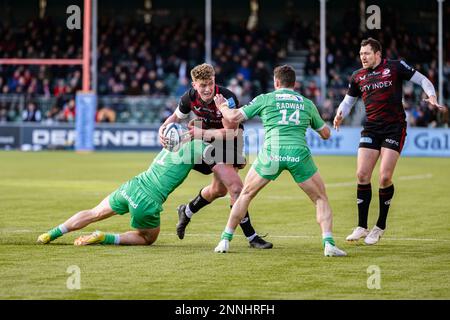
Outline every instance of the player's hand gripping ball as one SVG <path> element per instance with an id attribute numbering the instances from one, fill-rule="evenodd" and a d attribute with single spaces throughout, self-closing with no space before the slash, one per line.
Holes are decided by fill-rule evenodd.
<path id="1" fill-rule="evenodd" d="M 165 148 L 172 152 L 177 152 L 180 148 L 183 143 L 190 140 L 189 130 L 184 126 L 178 123 L 169 123 L 165 129 L 163 135 L 167 143 Z"/>

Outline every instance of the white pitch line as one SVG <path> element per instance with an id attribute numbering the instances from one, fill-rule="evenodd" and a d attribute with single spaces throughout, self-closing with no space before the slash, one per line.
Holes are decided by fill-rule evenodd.
<path id="1" fill-rule="evenodd" d="M 450 239 L 444 239 L 422 238 L 407 238 L 383 237 L 383 240 L 398 241 L 427 241 L 434 242 L 432 241 L 441 242 L 450 242 Z M 272 238 L 276 238 L 307 239 L 315 239 L 320 237 L 318 236 L 296 235 L 268 235 L 268 237 Z M 220 237 L 220 234 L 194 234 L 188 233 L 187 236 L 202 237 Z M 168 236 L 172 236 L 175 234 L 171 233 L 161 233 L 161 235 Z M 235 235 L 235 237 L 243 237 L 243 235 Z"/>
<path id="2" fill-rule="evenodd" d="M 429 179 L 433 177 L 434 176 L 430 173 L 426 173 L 428 174 L 419 175 L 409 176 L 401 176 L 400 175 L 399 180 L 416 180 Z"/>

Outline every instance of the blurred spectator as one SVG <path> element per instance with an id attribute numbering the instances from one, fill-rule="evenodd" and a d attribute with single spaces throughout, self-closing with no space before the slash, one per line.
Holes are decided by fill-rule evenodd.
<path id="1" fill-rule="evenodd" d="M 75 99 L 72 98 L 64 105 L 63 110 L 63 121 L 68 122 L 74 122 L 75 120 L 75 109 L 76 111 L 75 104 Z"/>
<path id="2" fill-rule="evenodd" d="M 64 121 L 64 114 L 59 107 L 55 104 L 50 109 L 46 114 L 46 118 L 45 122 L 48 124 L 51 124 L 56 123 L 62 121 Z"/>
<path id="3" fill-rule="evenodd" d="M 405 100 L 404 99 L 403 104 L 405 111 L 406 120 L 407 124 L 409 127 L 414 126 L 416 125 L 414 116 L 411 104 L 407 101 Z"/>
<path id="4" fill-rule="evenodd" d="M 168 117 L 172 115 L 174 111 L 173 107 L 170 106 L 166 104 L 161 112 L 160 121 L 160 123 L 164 123 Z"/>
<path id="5" fill-rule="evenodd" d="M 241 61 L 241 64 L 237 71 L 237 73 L 242 75 L 245 80 L 251 80 L 251 71 L 250 69 L 248 60 L 245 59 Z"/>
<path id="6" fill-rule="evenodd" d="M 22 113 L 22 121 L 27 122 L 40 122 L 42 119 L 42 115 L 40 110 L 36 107 L 35 103 L 31 102 L 30 101 L 27 105 L 27 107 Z"/>
<path id="7" fill-rule="evenodd" d="M 259 86 L 259 91 L 256 95 L 260 94 L 261 93 L 266 93 L 268 90 L 268 86 L 269 80 L 272 76 L 268 69 L 265 65 L 263 61 L 259 60 L 260 61 L 257 61 L 256 67 L 254 73 L 254 79 L 258 82 Z"/>
<path id="8" fill-rule="evenodd" d="M 127 95 L 136 96 L 141 95 L 142 93 L 141 89 L 137 80 L 133 80 L 128 90 L 127 91 Z"/>
<path id="9" fill-rule="evenodd" d="M 311 54 L 308 58 L 308 60 L 305 67 L 305 73 L 310 76 L 315 75 L 317 71 L 320 67 L 320 65 L 316 56 Z"/>
<path id="10" fill-rule="evenodd" d="M 169 92 L 163 80 L 157 80 L 155 83 L 155 87 L 152 95 L 154 96 L 161 97 L 168 96 L 169 94 Z"/>
<path id="11" fill-rule="evenodd" d="M 8 122 L 8 109 L 4 106 L 0 106 L 0 123 L 4 123 Z"/>
<path id="12" fill-rule="evenodd" d="M 18 122 L 22 120 L 22 116 L 17 107 L 18 106 L 11 105 L 13 106 L 10 106 L 7 112 L 7 118 L 9 122 Z"/>
<path id="13" fill-rule="evenodd" d="M 100 107 L 96 115 L 96 121 L 100 123 L 112 123 L 116 122 L 116 113 L 112 108 L 107 105 L 100 105 Z"/>
<path id="14" fill-rule="evenodd" d="M 243 81 L 242 90 L 241 94 L 238 99 L 239 99 L 240 105 L 246 105 L 256 96 L 252 91 L 252 86 L 251 82 L 247 81 Z"/>
<path id="15" fill-rule="evenodd" d="M 149 84 L 148 83 L 144 83 L 142 87 L 142 94 L 147 96 L 151 95 L 151 88 Z"/>
<path id="16" fill-rule="evenodd" d="M 58 96 L 62 95 L 66 93 L 66 87 L 63 79 L 58 79 L 57 81 L 57 85 L 55 87 L 53 91 L 54 96 Z"/>
<path id="17" fill-rule="evenodd" d="M 414 112 L 413 113 L 415 125 L 419 127 L 436 127 L 438 123 L 437 120 L 437 110 L 436 110 L 431 106 L 427 103 L 422 100 L 416 108 Z M 425 98 L 425 94 L 423 94 L 422 98 Z"/>
<path id="18" fill-rule="evenodd" d="M 234 93 L 237 97 L 239 100 L 242 95 L 243 89 L 239 84 L 238 80 L 236 78 L 232 78 L 230 81 L 228 87 L 227 85 L 227 89 L 228 89 Z"/>
<path id="19" fill-rule="evenodd" d="M 178 98 L 182 96 L 189 88 L 189 82 L 188 78 L 184 77 L 183 78 L 179 78 L 177 88 L 175 92 L 175 96 Z"/>

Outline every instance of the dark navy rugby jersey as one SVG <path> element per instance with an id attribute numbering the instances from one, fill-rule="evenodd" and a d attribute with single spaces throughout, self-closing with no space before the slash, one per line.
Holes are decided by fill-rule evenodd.
<path id="1" fill-rule="evenodd" d="M 383 59 L 379 65 L 373 69 L 367 69 L 361 68 L 353 73 L 350 82 L 347 94 L 353 97 L 362 97 L 365 106 L 367 118 L 366 125 L 373 125 L 378 127 L 393 123 L 397 123 L 406 125 L 404 108 L 402 102 L 402 88 L 404 80 L 410 80 L 415 72 L 415 70 L 403 61 Z"/>

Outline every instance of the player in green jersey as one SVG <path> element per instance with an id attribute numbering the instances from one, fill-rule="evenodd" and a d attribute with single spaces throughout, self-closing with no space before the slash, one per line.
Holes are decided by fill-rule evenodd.
<path id="1" fill-rule="evenodd" d="M 78 237 L 73 244 L 78 245 L 103 244 L 138 245 L 149 245 L 156 241 L 160 231 L 160 213 L 163 209 L 162 205 L 166 200 L 169 194 L 177 188 L 185 179 L 195 164 L 200 164 L 204 161 L 212 160 L 208 155 L 212 147 L 199 140 L 193 140 L 183 144 L 178 152 L 173 152 L 163 149 L 157 156 L 148 169 L 125 183 L 99 203 L 96 207 L 78 212 L 62 224 L 39 236 L 37 242 L 42 244 L 46 244 L 69 232 L 81 229 L 94 222 L 108 218 L 117 214 L 122 215 L 130 211 L 131 219 L 130 224 L 135 230 L 119 234 L 111 234 L 97 231 L 89 235 Z"/>
<path id="2" fill-rule="evenodd" d="M 328 201 L 324 183 L 314 163 L 305 138 L 306 130 L 309 126 L 318 132 L 323 139 L 328 139 L 331 131 L 321 118 L 315 105 L 309 100 L 294 91 L 296 77 L 294 69 L 289 66 L 285 65 L 274 69 L 274 92 L 257 96 L 250 104 L 240 109 L 230 109 L 226 100 L 218 94 L 214 99 L 216 104 L 225 119 L 235 123 L 239 123 L 258 115 L 261 119 L 265 130 L 265 139 L 263 148 L 259 153 L 257 159 L 247 174 L 242 191 L 231 211 L 227 225 L 222 235 L 221 240 L 215 250 L 217 252 L 227 252 L 236 227 L 244 216 L 251 201 L 264 186 L 279 176 L 282 171 L 288 170 L 300 188 L 310 197 L 316 208 L 317 221 L 321 229 L 325 256 L 346 256 L 345 252 L 336 247 L 332 234 L 332 211 Z"/>

